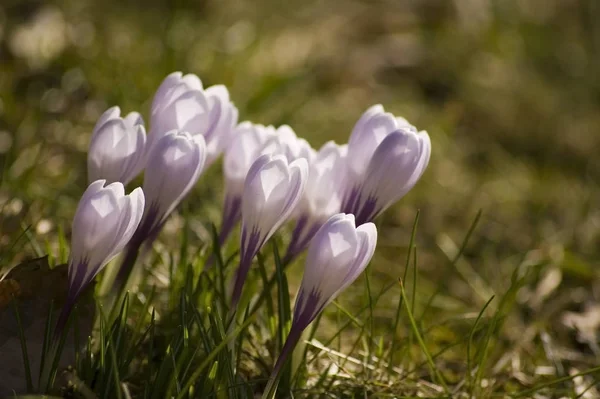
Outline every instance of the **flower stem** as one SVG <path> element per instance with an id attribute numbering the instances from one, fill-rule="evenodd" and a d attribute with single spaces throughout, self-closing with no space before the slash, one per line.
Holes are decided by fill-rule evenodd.
<path id="1" fill-rule="evenodd" d="M 60 339 L 61 336 L 64 332 L 64 330 L 72 310 L 77 299 L 77 296 L 73 297 L 69 295 L 62 308 L 54 330 L 53 335 L 52 344 L 57 343 Z"/>
<path id="2" fill-rule="evenodd" d="M 289 359 L 289 358 L 300 338 L 303 330 L 296 327 L 298 326 L 292 325 L 292 327 L 274 367 L 262 397 L 262 399 L 273 399 L 277 390 L 281 373 L 283 368 Z"/>
<path id="3" fill-rule="evenodd" d="M 118 271 L 116 278 L 113 284 L 113 288 L 112 290 L 113 294 L 121 293 L 124 289 L 130 276 L 138 256 L 142 241 L 132 241 L 127 245 L 125 255 L 121 264 Z"/>

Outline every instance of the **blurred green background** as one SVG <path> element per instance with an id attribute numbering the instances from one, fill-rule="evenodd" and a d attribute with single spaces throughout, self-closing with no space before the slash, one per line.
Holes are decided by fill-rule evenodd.
<path id="1" fill-rule="evenodd" d="M 420 239 L 427 252 L 435 252 L 441 233 L 458 240 L 480 207 L 485 212 L 477 236 L 482 251 L 491 251 L 493 264 L 515 253 L 557 245 L 587 260 L 598 256 L 600 219 L 597 203 L 600 174 L 600 7 L 598 1 L 551 0 L 298 1 L 107 1 L 73 0 L 54 1 L 4 0 L 0 6 L 0 164 L 2 168 L 1 203 L 19 200 L 12 207 L 29 215 L 28 224 L 50 219 L 40 230 L 49 234 L 59 223 L 67 227 L 76 199 L 85 187 L 85 152 L 95 119 L 109 106 L 120 105 L 124 112 L 136 110 L 147 116 L 152 94 L 166 74 L 176 70 L 198 74 L 206 85 L 225 83 L 240 112 L 240 119 L 266 124 L 289 124 L 316 147 L 330 139 L 345 142 L 354 123 L 367 107 L 377 102 L 430 133 L 434 149 L 430 167 L 417 187 L 381 221 L 393 234 L 383 234 L 380 246 L 404 244 L 417 207 L 422 210 Z"/>
<path id="2" fill-rule="evenodd" d="M 240 119 L 266 124 L 288 124 L 317 147 L 330 139 L 345 143 L 354 123 L 369 106 L 378 102 L 431 135 L 433 152 L 428 170 L 414 190 L 380 219 L 380 240 L 372 272 L 384 282 L 401 275 L 416 209 L 421 210 L 418 234 L 420 286 L 424 301 L 435 290 L 445 293 L 430 304 L 440 311 L 455 309 L 478 311 L 492 293 L 504 291 L 516 266 L 535 265 L 531 293 L 550 271 L 558 271 L 567 300 L 550 313 L 581 309 L 600 294 L 597 281 L 600 238 L 600 3 L 596 0 L 509 0 L 335 1 L 137 0 L 116 1 L 69 0 L 55 1 L 3 0 L 0 6 L 0 165 L 2 169 L 0 243 L 6 265 L 34 253 L 36 243 L 56 249 L 56 231 L 68 228 L 78 200 L 86 185 L 86 150 L 95 120 L 107 107 L 118 104 L 125 113 L 135 110 L 146 116 L 153 93 L 167 73 L 178 70 L 199 75 L 206 86 L 225 83 L 240 112 Z M 217 166 L 205 176 L 186 205 L 198 242 L 206 240 L 206 222 L 219 222 L 221 183 Z M 449 265 L 479 208 L 483 215 L 460 265 Z M 23 226 L 31 225 L 35 240 L 14 247 L 14 238 Z M 522 306 L 530 306 L 531 296 L 521 292 Z M 542 295 L 543 299 L 552 295 L 558 284 Z M 166 230 L 163 240 L 178 230 Z M 395 299 L 389 302 L 389 313 L 396 305 Z"/>

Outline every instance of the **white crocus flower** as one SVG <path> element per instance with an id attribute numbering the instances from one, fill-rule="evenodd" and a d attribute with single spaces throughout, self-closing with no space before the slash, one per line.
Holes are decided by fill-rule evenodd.
<path id="1" fill-rule="evenodd" d="M 136 188 L 129 195 L 125 195 L 123 184 L 117 182 L 106 185 L 106 180 L 98 180 L 90 184 L 80 201 L 73 220 L 72 231 L 71 252 L 69 262 L 69 296 L 73 298 L 77 297 L 107 263 L 122 250 L 131 239 L 141 220 L 145 204 L 145 197 L 141 188 Z"/>
<path id="2" fill-rule="evenodd" d="M 242 197 L 242 223 L 240 263 L 235 278 L 232 299 L 232 307 L 234 311 L 239 300 L 245 280 L 253 259 L 265 243 L 288 218 L 302 197 L 308 174 L 308 165 L 305 159 L 301 158 L 289 163 L 284 155 L 262 155 L 252 165 L 245 180 L 244 189 Z"/>
<path id="3" fill-rule="evenodd" d="M 109 183 L 116 182 L 127 184 L 141 172 L 144 166 L 144 162 L 146 139 L 146 134 L 142 118 L 139 113 L 134 112 L 130 113 L 124 118 L 120 117 L 120 108 L 115 106 L 110 108 L 101 115 L 93 131 L 88 153 L 88 179 L 90 183 L 103 178 Z"/>
<path id="4" fill-rule="evenodd" d="M 238 114 L 237 109 L 229 99 L 229 94 L 225 86 L 219 85 L 204 89 L 199 78 L 192 74 L 184 75 L 180 72 L 176 72 L 167 76 L 155 94 L 152 105 L 151 118 L 151 126 L 149 138 L 152 146 L 165 134 L 172 130 L 186 131 L 195 136 L 200 135 L 204 137 L 207 150 L 207 167 L 222 153 L 226 143 L 231 139 L 231 133 L 237 122 Z"/>
<path id="5" fill-rule="evenodd" d="M 273 132 L 265 143 L 261 154 L 280 154 L 285 155 L 289 162 L 298 159 L 303 158 L 310 163 L 314 158 L 316 154 L 315 151 L 305 139 L 299 138 L 290 126 L 286 125 L 283 125 L 275 129 L 271 126 L 269 127 Z"/>
<path id="6" fill-rule="evenodd" d="M 274 134 L 274 129 L 257 124 L 247 122 L 243 122 L 236 127 L 233 133 L 231 143 L 225 152 L 223 168 L 225 183 L 225 196 L 220 235 L 219 236 L 220 243 L 223 244 L 235 226 L 241 220 L 241 203 L 245 179 L 254 161 L 260 156 L 266 141 Z"/>
<path id="7" fill-rule="evenodd" d="M 370 261 L 374 253 L 377 241 L 377 231 L 374 223 L 367 223 L 356 228 L 354 215 L 336 214 L 329 219 L 319 230 L 309 245 L 304 274 L 296 299 L 291 328 L 285 343 L 274 367 L 263 397 L 270 397 L 276 389 L 279 374 L 300 338 L 302 333 L 330 302 L 334 300 L 340 293 L 357 279 Z"/>
<path id="8" fill-rule="evenodd" d="M 142 223 L 140 225 L 140 238 L 145 240 L 148 236 L 156 233 L 156 229 L 161 227 L 166 218 L 189 192 L 197 182 L 205 165 L 206 155 L 206 146 L 202 135 L 193 136 L 186 132 L 171 131 L 162 137 L 153 147 L 148 156 L 143 185 L 147 204 Z"/>
<path id="9" fill-rule="evenodd" d="M 372 220 L 405 195 L 417 182 L 424 172 L 428 164 L 431 151 L 431 142 L 426 131 L 419 132 L 404 119 L 385 112 L 380 104 L 368 109 L 355 125 L 348 144 L 347 178 L 344 197 L 341 208 L 342 212 L 354 214 L 358 225 Z"/>
<path id="10" fill-rule="evenodd" d="M 333 215 L 340 212 L 341 203 L 345 178 L 345 164 L 347 152 L 347 145 L 338 145 L 332 141 L 323 145 L 309 166 L 309 174 L 304 195 L 295 212 L 297 220 L 288 249 L 284 258 L 284 263 L 289 263 L 306 248 L 314 235 L 325 221 Z"/>

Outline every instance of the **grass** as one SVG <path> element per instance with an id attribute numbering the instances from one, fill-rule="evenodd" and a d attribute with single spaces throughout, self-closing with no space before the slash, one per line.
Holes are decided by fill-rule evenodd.
<path id="1" fill-rule="evenodd" d="M 315 0 L 283 6 L 280 2 L 189 1 L 107 2 L 57 0 L 53 2 L 9 0 L 0 4 L 0 267 L 10 267 L 47 254 L 51 267 L 67 261 L 71 217 L 86 184 L 85 154 L 93 125 L 100 113 L 113 104 L 148 115 L 149 99 L 164 75 L 175 70 L 194 72 L 209 84 L 226 83 L 243 119 L 269 124 L 287 123 L 317 147 L 330 139 L 345 142 L 355 121 L 368 106 L 378 102 L 431 134 L 433 153 L 429 169 L 414 190 L 378 220 L 379 247 L 369 269 L 309 330 L 291 368 L 279 387 L 280 395 L 299 397 L 317 395 L 336 397 L 582 397 L 598 395 L 598 325 L 567 320 L 592 320 L 597 302 L 600 224 L 598 209 L 600 126 L 597 110 L 600 43 L 599 8 L 594 0 L 566 3 L 558 1 L 450 2 L 363 2 L 348 0 L 336 6 Z M 61 365 L 54 393 L 84 397 L 247 397 L 263 390 L 287 329 L 291 304 L 285 291 L 295 295 L 303 265 L 300 260 L 281 273 L 270 245 L 252 271 L 246 291 L 256 292 L 239 327 L 230 332 L 224 323 L 227 278 L 236 262 L 235 243 L 221 249 L 214 245 L 211 224 L 219 221 L 222 193 L 219 165 L 212 167 L 169 223 L 139 270 L 138 286 L 113 308 L 99 301 L 91 303 L 99 318 L 90 339 L 74 334 L 72 347 L 86 346 L 66 371 Z M 29 305 L 36 275 L 24 273 L 19 281 L 19 317 L 26 334 L 39 317 L 43 331 L 51 298 L 60 303 L 59 293 L 45 287 L 42 302 Z M 36 346 L 27 344 L 31 372 L 23 374 L 22 387 L 37 380 Z M 14 307 L 3 299 L 14 283 L 2 282 L 0 316 L 14 315 Z M 217 251 L 218 267 L 201 274 L 206 256 Z M 15 365 L 22 361 L 20 338 L 16 336 Z M 286 243 L 291 229 L 287 226 L 274 243 Z M 232 344 L 237 348 L 235 359 L 226 348 Z M 0 355 L 9 349 L 0 340 Z"/>

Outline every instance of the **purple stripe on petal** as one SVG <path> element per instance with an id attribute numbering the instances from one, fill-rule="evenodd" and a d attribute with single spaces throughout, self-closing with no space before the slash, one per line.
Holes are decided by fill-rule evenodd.
<path id="1" fill-rule="evenodd" d="M 130 246 L 133 242 L 134 245 L 140 246 L 143 242 L 152 237 L 154 240 L 164 224 L 159 217 L 159 208 L 158 204 L 153 202 L 149 207 L 148 212 L 144 214 L 143 218 L 135 232 L 130 241 Z"/>
<path id="2" fill-rule="evenodd" d="M 328 300 L 323 298 L 322 298 L 319 292 L 312 290 L 305 299 L 305 292 L 301 290 L 294 312 L 293 325 L 297 325 L 303 331 L 315 318 L 323 309 Z"/>
<path id="3" fill-rule="evenodd" d="M 321 223 L 308 223 L 309 219 L 307 215 L 302 215 L 298 220 L 295 228 L 292 234 L 291 240 L 283 260 L 284 265 L 291 263 L 300 253 L 304 251 L 321 226 Z"/>
<path id="4" fill-rule="evenodd" d="M 241 196 L 227 196 L 225 200 L 221 229 L 219 236 L 219 244 L 222 246 L 225 242 L 231 233 L 236 224 L 240 221 L 241 217 Z"/>
<path id="5" fill-rule="evenodd" d="M 348 214 L 354 214 L 358 211 L 356 208 L 360 199 L 360 191 L 358 187 L 354 187 L 345 195 L 344 200 L 341 207 L 341 212 Z"/>
<path id="6" fill-rule="evenodd" d="M 369 196 L 365 202 L 361 204 L 355 215 L 356 226 L 359 226 L 365 223 L 370 222 L 377 216 L 381 209 L 377 203 L 377 197 Z"/>
<path id="7" fill-rule="evenodd" d="M 89 265 L 88 261 L 84 259 L 77 264 L 74 275 L 69 275 L 69 293 L 77 296 L 85 287 L 91 281 L 85 281 L 90 279 L 85 277 L 88 271 Z"/>

